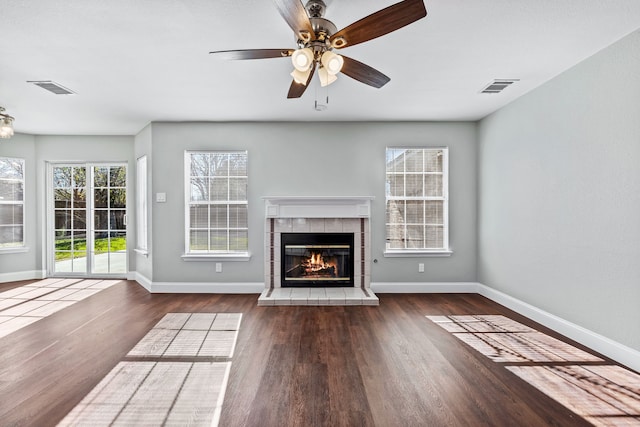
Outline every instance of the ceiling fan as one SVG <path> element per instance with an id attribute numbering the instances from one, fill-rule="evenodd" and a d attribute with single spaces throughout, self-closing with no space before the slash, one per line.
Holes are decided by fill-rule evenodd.
<path id="1" fill-rule="evenodd" d="M 254 49 L 215 51 L 210 53 L 222 59 L 239 60 L 291 57 L 294 68 L 292 74 L 293 80 L 286 98 L 298 98 L 302 96 L 317 68 L 321 86 L 325 86 L 334 82 L 340 72 L 358 81 L 376 88 L 384 86 L 391 79 L 374 68 L 346 56 L 334 53 L 333 49 L 341 49 L 374 39 L 399 29 L 426 16 L 427 12 L 423 0 L 405 0 L 378 11 L 338 31 L 335 25 L 324 17 L 326 6 L 322 0 L 309 0 L 304 7 L 300 0 L 273 0 L 276 6 L 284 19 L 294 32 L 297 49 Z"/>

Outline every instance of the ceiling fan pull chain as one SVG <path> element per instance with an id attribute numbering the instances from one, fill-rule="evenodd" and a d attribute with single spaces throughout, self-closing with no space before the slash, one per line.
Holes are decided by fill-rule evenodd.
<path id="1" fill-rule="evenodd" d="M 328 86 L 325 86 L 326 90 L 325 103 L 319 102 L 318 99 L 324 97 L 320 94 L 319 96 L 318 89 L 319 91 L 318 86 L 316 83 L 315 88 L 315 96 L 314 109 L 317 111 L 324 111 L 328 109 L 329 98 L 328 94 L 329 90 Z M 320 90 L 324 89 L 320 86 Z"/>

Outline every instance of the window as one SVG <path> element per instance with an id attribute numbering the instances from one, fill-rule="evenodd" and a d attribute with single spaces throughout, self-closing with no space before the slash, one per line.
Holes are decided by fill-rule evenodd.
<path id="1" fill-rule="evenodd" d="M 136 250 L 146 255 L 148 250 L 147 235 L 147 157 L 143 156 L 137 159 L 137 166 L 136 171 L 137 175 L 136 186 L 136 195 L 137 229 Z"/>
<path id="2" fill-rule="evenodd" d="M 0 157 L 0 250 L 9 250 L 17 248 L 24 248 L 25 243 L 24 236 L 24 159 Z"/>
<path id="3" fill-rule="evenodd" d="M 186 258 L 190 255 L 217 255 L 235 257 L 248 256 L 248 244 L 247 159 L 247 152 L 186 152 L 185 164 L 187 191 L 186 216 Z"/>
<path id="4" fill-rule="evenodd" d="M 386 153 L 386 248 L 385 255 L 426 255 L 430 254 L 449 255 L 448 240 L 448 150 L 444 148 L 387 148 Z"/>

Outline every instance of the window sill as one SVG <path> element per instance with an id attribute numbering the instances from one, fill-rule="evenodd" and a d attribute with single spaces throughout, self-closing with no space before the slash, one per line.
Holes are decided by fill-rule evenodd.
<path id="1" fill-rule="evenodd" d="M 29 251 L 28 247 L 23 246 L 21 247 L 16 247 L 0 248 L 0 254 L 8 254 L 21 253 L 25 253 Z"/>
<path id="2" fill-rule="evenodd" d="M 140 249 L 136 248 L 135 250 L 134 248 L 134 252 L 145 257 L 147 257 L 149 256 L 149 252 L 148 251 L 144 249 Z"/>
<path id="3" fill-rule="evenodd" d="M 401 257 L 448 257 L 452 255 L 454 251 L 448 250 L 388 250 L 384 252 L 384 257 L 390 257 L 388 258 L 396 257 L 400 258 Z"/>
<path id="4" fill-rule="evenodd" d="M 200 254 L 196 253 L 183 254 L 182 257 L 183 261 L 248 261 L 252 258 L 249 252 L 245 252 L 243 253 L 204 253 Z"/>

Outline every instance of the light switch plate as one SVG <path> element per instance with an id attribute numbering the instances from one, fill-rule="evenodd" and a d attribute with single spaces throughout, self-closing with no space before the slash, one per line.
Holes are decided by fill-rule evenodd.
<path id="1" fill-rule="evenodd" d="M 161 203 L 167 202 L 166 201 L 166 193 L 156 193 L 156 202 Z"/>

